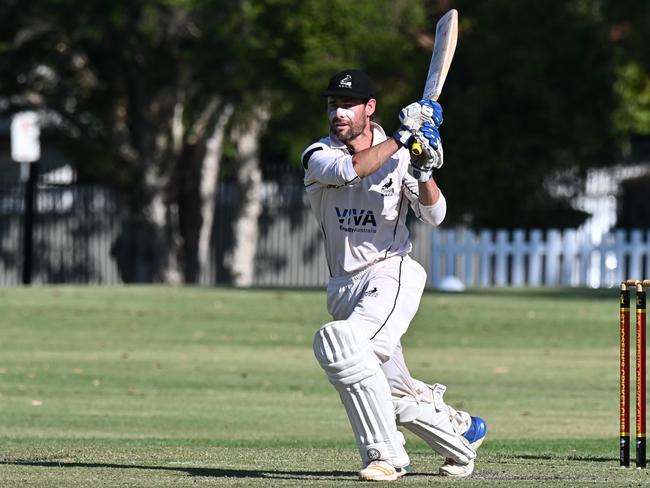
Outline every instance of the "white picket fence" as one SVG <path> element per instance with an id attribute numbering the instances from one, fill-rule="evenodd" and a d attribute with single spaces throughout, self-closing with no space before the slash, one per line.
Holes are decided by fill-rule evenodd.
<path id="1" fill-rule="evenodd" d="M 595 288 L 617 286 L 622 280 L 632 278 L 639 279 L 650 278 L 650 230 L 617 231 L 603 235 L 601 242 L 594 242 L 587 233 L 574 230 L 531 230 L 497 231 L 485 230 L 474 232 L 466 229 L 454 230 L 437 229 L 433 231 L 431 245 L 432 252 L 429 267 L 429 282 L 436 288 L 444 277 L 455 276 L 467 286 L 569 286 L 573 287 L 586 286 Z"/>

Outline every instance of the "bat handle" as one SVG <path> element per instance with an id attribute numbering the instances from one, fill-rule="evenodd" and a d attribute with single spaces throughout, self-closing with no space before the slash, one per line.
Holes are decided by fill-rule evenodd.
<path id="1" fill-rule="evenodd" d="M 423 152 L 423 148 L 419 142 L 413 142 L 410 148 L 411 153 L 416 156 L 420 156 Z"/>

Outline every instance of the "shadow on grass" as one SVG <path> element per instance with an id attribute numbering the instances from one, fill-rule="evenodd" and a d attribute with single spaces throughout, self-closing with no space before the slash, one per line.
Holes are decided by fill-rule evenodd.
<path id="1" fill-rule="evenodd" d="M 135 469 L 180 472 L 197 477 L 232 478 L 284 479 L 289 480 L 334 480 L 338 482 L 352 482 L 357 483 L 357 472 L 336 470 L 328 471 L 313 471 L 257 470 L 207 468 L 156 466 L 115 464 L 109 463 L 93 463 L 71 462 L 15 460 L 6 460 L 0 460 L 0 465 L 30 466 L 48 468 L 77 468 L 126 469 Z M 418 476 L 438 476 L 430 473 L 418 473 Z"/>
<path id="2" fill-rule="evenodd" d="M 72 462 L 17 460 L 0 460 L 0 465 L 27 466 L 49 468 L 128 469 L 144 470 L 165 471 L 184 473 L 190 476 L 197 477 L 257 479 L 276 479 L 293 480 L 350 482 L 357 483 L 357 472 L 336 470 L 326 471 L 272 470 L 257 470 L 210 468 L 181 467 L 142 465 L 133 465 L 106 463 L 94 463 Z M 590 462 L 616 462 L 619 458 L 607 457 L 569 456 L 567 461 Z M 558 456 L 546 455 L 534 455 L 522 454 L 508 457 L 529 460 L 541 460 L 545 461 L 558 460 Z M 439 478 L 437 473 L 418 472 L 408 474 L 408 478 Z"/>
<path id="3" fill-rule="evenodd" d="M 576 455 L 572 455 L 564 458 L 569 461 L 586 462 L 617 462 L 619 459 L 616 457 L 588 456 Z M 534 460 L 558 460 L 562 459 L 562 456 L 555 455 L 531 454 L 521 454 L 517 455 L 507 455 L 505 456 L 517 459 Z"/>

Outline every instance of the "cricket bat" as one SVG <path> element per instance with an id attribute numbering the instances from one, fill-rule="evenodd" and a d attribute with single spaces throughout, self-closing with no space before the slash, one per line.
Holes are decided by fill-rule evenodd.
<path id="1" fill-rule="evenodd" d="M 437 101 L 440 95 L 452 62 L 457 42 L 458 32 L 458 13 L 456 9 L 451 9 L 437 22 L 436 27 L 433 51 L 422 98 Z M 423 150 L 420 144 L 416 142 L 411 145 L 411 152 L 417 156 L 421 155 Z"/>

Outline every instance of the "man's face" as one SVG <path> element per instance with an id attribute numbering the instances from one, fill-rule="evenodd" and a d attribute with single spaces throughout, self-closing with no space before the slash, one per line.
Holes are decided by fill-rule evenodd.
<path id="1" fill-rule="evenodd" d="M 341 142 L 346 142 L 351 140 L 363 133 L 367 126 L 368 122 L 368 118 L 374 111 L 374 99 L 367 101 L 355 98 L 345 97 L 328 97 L 328 114 L 331 130 Z"/>

